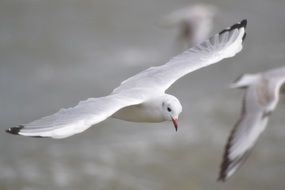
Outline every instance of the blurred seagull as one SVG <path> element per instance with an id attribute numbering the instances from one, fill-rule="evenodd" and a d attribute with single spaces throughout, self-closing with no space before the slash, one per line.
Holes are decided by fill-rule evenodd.
<path id="1" fill-rule="evenodd" d="M 285 66 L 280 68 L 267 71 L 262 73 L 252 74 L 245 74 L 238 78 L 231 86 L 231 88 L 243 88 L 246 90 L 244 95 L 241 114 L 240 118 L 232 130 L 225 148 L 223 159 L 218 180 L 225 181 L 233 175 L 241 166 L 246 160 L 250 154 L 252 149 L 256 143 L 257 139 L 264 130 L 268 122 L 268 119 L 273 110 L 275 109 L 279 99 L 279 91 L 282 85 L 285 81 Z"/>
<path id="2" fill-rule="evenodd" d="M 217 10 L 215 6 L 207 4 L 195 4 L 197 5 L 190 6 L 176 11 L 167 16 L 163 19 L 162 24 L 164 26 L 178 27 L 179 31 L 177 40 L 180 45 L 178 46 L 183 46 L 183 49 L 189 48 L 193 46 L 202 42 L 208 38 L 213 27 L 213 20 Z"/>
<path id="3" fill-rule="evenodd" d="M 244 30 L 248 21 L 244 20 L 226 29 L 200 44 L 171 59 L 169 62 L 163 65 L 147 69 L 122 82 L 120 86 L 113 90 L 111 94 L 107 96 L 98 98 L 93 98 L 80 102 L 77 106 L 70 108 L 61 110 L 54 114 L 18 127 L 9 128 L 7 131 L 8 133 L 26 136 L 40 137 L 64 138 L 75 134 L 80 133 L 92 126 L 110 117 L 128 121 L 139 122 L 155 122 L 172 121 L 176 130 L 178 127 L 178 117 L 182 110 L 182 106 L 177 98 L 164 92 L 177 80 L 188 73 L 218 62 L 225 58 L 233 57 L 242 50 L 242 43 L 246 34 Z"/>

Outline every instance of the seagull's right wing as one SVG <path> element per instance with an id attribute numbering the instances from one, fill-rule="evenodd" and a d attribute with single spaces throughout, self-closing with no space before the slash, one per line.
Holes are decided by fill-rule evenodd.
<path id="1" fill-rule="evenodd" d="M 93 125 L 98 123 L 104 120 L 109 117 L 122 108 L 127 106 L 134 105 L 142 103 L 145 99 L 140 92 L 136 91 L 132 91 L 128 92 L 126 92 L 119 94 L 114 94 L 107 96 L 99 98 L 91 98 L 85 101 L 81 101 L 77 106 L 70 108 L 66 109 L 62 109 L 56 113 L 52 115 L 44 117 L 40 119 L 24 125 L 21 125 L 18 127 L 9 128 L 7 131 L 8 133 L 26 136 L 37 137 L 42 137 L 63 138 L 68 137 L 75 134 L 80 133 L 87 129 Z"/>
<path id="2" fill-rule="evenodd" d="M 275 68 L 267 71 L 263 73 L 264 76 L 272 80 L 272 79 L 276 78 L 274 79 L 281 79 L 282 82 L 285 78 L 285 66 L 283 66 L 281 67 Z"/>
<path id="3" fill-rule="evenodd" d="M 260 135 L 264 130 L 268 122 L 268 116 L 271 114 L 259 103 L 265 103 L 264 100 L 259 99 L 256 89 L 249 87 L 251 89 L 247 89 L 243 102 L 242 108 L 242 112 L 240 118 L 234 127 L 228 139 L 224 152 L 223 160 L 221 165 L 220 172 L 218 180 L 225 181 L 233 175 L 240 167 L 246 160 Z"/>
<path id="4" fill-rule="evenodd" d="M 113 91 L 114 93 L 122 91 L 126 89 L 135 88 L 141 88 L 156 89 L 156 91 L 163 92 L 169 88 L 175 81 L 187 74 L 194 71 L 218 62 L 226 58 L 232 57 L 242 50 L 242 43 L 246 35 L 245 30 L 247 23 L 246 19 L 238 23 L 231 27 L 226 29 L 215 35 L 209 39 L 198 45 L 173 58 L 167 63 L 161 66 L 156 67 L 152 67 L 126 80 L 117 88 Z"/>

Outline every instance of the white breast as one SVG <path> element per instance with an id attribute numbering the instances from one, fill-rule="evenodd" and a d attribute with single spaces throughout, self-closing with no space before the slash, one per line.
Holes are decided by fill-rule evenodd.
<path id="1" fill-rule="evenodd" d="M 162 114 L 160 107 L 154 106 L 156 105 L 150 104 L 145 103 L 143 104 L 142 104 L 126 107 L 120 110 L 113 115 L 111 116 L 114 118 L 116 118 L 122 120 L 136 122 L 153 122 L 151 123 L 157 122 L 161 122 L 165 121 L 165 120 Z"/>

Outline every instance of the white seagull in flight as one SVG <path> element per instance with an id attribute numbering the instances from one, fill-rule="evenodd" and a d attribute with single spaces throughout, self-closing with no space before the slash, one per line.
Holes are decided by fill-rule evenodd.
<path id="1" fill-rule="evenodd" d="M 269 116 L 276 107 L 279 99 L 279 91 L 282 85 L 285 81 L 285 66 L 261 73 L 251 74 L 245 74 L 238 78 L 231 86 L 233 88 L 244 88 L 246 91 L 243 100 L 241 115 L 238 121 L 235 125 L 228 139 L 225 149 L 218 180 L 225 181 L 233 175 L 241 166 L 246 160 L 250 154 L 258 138 L 267 126 Z"/>
<path id="2" fill-rule="evenodd" d="M 242 50 L 242 43 L 246 34 L 244 30 L 248 21 L 244 20 L 224 30 L 198 45 L 173 58 L 167 63 L 163 65 L 147 69 L 122 82 L 120 86 L 113 90 L 111 94 L 104 97 L 96 98 L 91 98 L 85 101 L 80 102 L 77 106 L 67 109 L 63 109 L 52 115 L 40 119 L 27 124 L 7 129 L 8 133 L 26 136 L 39 137 L 65 138 L 81 132 L 98 123 L 110 117 L 128 121 L 139 122 L 155 122 L 172 121 L 177 131 L 178 123 L 177 125 L 178 117 L 182 110 L 182 106 L 177 98 L 164 92 L 177 80 L 188 73 L 218 62 L 225 58 L 233 57 Z"/>

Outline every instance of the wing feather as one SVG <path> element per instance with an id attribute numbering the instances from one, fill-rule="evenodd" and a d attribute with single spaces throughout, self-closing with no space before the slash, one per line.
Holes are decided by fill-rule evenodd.
<path id="1" fill-rule="evenodd" d="M 247 23 L 246 19 L 231 27 L 213 36 L 209 39 L 194 47 L 173 58 L 167 63 L 163 65 L 155 67 L 150 68 L 122 82 L 120 86 L 113 91 L 115 93 L 120 92 L 126 89 L 139 87 L 143 88 L 147 87 L 150 89 L 155 89 L 158 91 L 163 92 L 169 88 L 175 81 L 187 74 L 194 71 L 204 67 L 218 62 L 226 58 L 232 57 L 242 50 L 242 44 L 245 34 L 245 30 Z"/>
<path id="2" fill-rule="evenodd" d="M 258 102 L 256 94 L 256 90 L 252 87 L 253 88 L 248 89 L 244 98 L 243 101 L 241 116 L 237 123 L 235 125 L 228 139 L 225 149 L 223 159 L 221 166 L 218 180 L 225 181 L 233 175 L 241 166 L 246 160 L 260 135 L 264 130 L 268 122 L 268 115 L 264 113 L 266 113 L 265 107 L 259 106 L 257 102 Z"/>
<path id="3" fill-rule="evenodd" d="M 215 35 L 211 38 L 196 46 L 175 57 L 164 65 L 156 67 L 152 67 L 122 82 L 120 86 L 114 90 L 111 95 L 104 97 L 91 99 L 81 102 L 76 107 L 61 110 L 54 114 L 24 125 L 14 128 L 7 129 L 7 132 L 14 134 L 18 134 L 26 136 L 34 136 L 60 138 L 64 138 L 83 131 L 95 124 L 104 120 L 120 109 L 127 106 L 138 104 L 144 102 L 147 98 L 163 93 L 177 80 L 188 73 L 217 62 L 225 58 L 231 57 L 241 51 L 242 47 L 242 42 L 244 38 L 247 21 L 243 19 L 243 21 Z"/>
<path id="4" fill-rule="evenodd" d="M 283 66 L 281 67 L 275 68 L 267 71 L 263 73 L 264 76 L 269 78 L 272 79 L 277 79 L 281 81 L 282 84 L 285 79 L 285 66 Z"/>
<path id="5" fill-rule="evenodd" d="M 125 93 L 123 94 L 114 94 L 107 96 L 99 98 L 91 98 L 85 101 L 81 101 L 79 104 L 74 107 L 63 109 L 52 115 L 44 117 L 40 119 L 27 124 L 12 128 L 8 129 L 7 132 L 24 136 L 41 137 L 64 138 L 68 137 L 75 134 L 80 133 L 87 129 L 93 125 L 102 121 L 109 117 L 122 108 L 128 106 L 138 104 L 144 101 L 144 98 L 138 95 L 134 97 L 134 93 Z"/>

